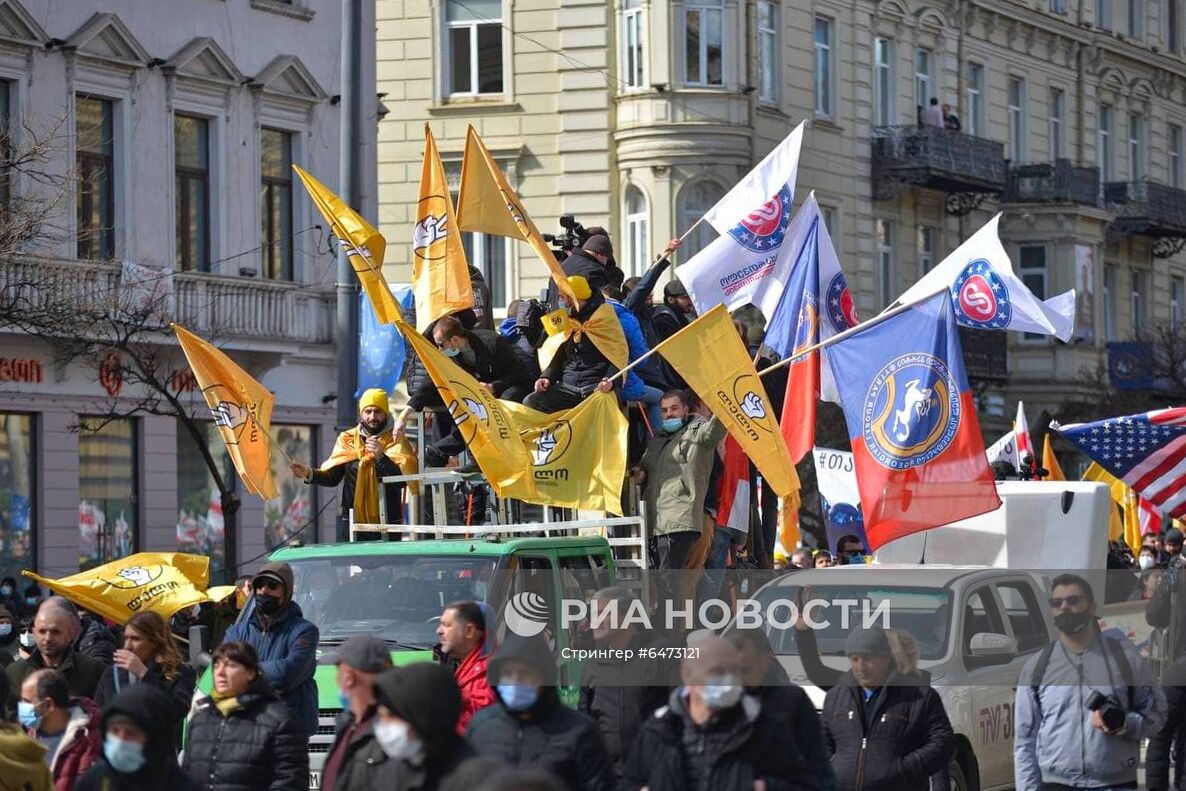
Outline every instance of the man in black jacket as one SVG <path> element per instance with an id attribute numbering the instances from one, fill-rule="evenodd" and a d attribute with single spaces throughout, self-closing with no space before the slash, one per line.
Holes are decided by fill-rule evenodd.
<path id="1" fill-rule="evenodd" d="M 379 674 L 393 667 L 387 642 L 374 634 L 362 634 L 349 638 L 335 651 L 324 656 L 318 664 L 337 666 L 337 680 L 343 701 L 349 703 L 336 725 L 335 739 L 327 755 L 323 769 L 321 785 L 322 791 L 343 791 L 354 788 L 370 788 L 361 781 L 368 773 L 378 751 L 373 728 L 375 724 L 376 704 L 374 683 Z"/>
<path id="2" fill-rule="evenodd" d="M 584 277 L 593 291 L 599 291 L 607 284 L 620 288 L 625 275 L 613 262 L 613 251 L 612 244 L 607 236 L 599 234 L 590 236 L 583 244 L 581 248 L 574 249 L 561 265 L 566 276 L 579 276 Z M 549 286 L 548 300 L 551 305 L 557 305 L 558 289 L 553 281 Z"/>
<path id="3" fill-rule="evenodd" d="M 740 653 L 726 641 L 713 635 L 688 642 L 695 654 L 684 660 L 680 671 L 683 684 L 670 695 L 669 703 L 646 721 L 627 763 L 625 788 L 658 791 L 742 791 L 763 788 L 771 791 L 818 789 L 818 781 L 794 746 L 788 743 L 784 722 L 769 717 L 758 698 L 744 693 Z"/>
<path id="4" fill-rule="evenodd" d="M 845 645 L 851 668 L 826 695 L 822 716 L 825 740 L 839 791 L 928 791 L 931 776 L 944 769 L 953 754 L 955 745 L 952 727 L 939 697 L 931 687 L 912 682 L 896 673 L 887 636 L 883 629 L 857 629 L 850 633 Z"/>
<path id="5" fill-rule="evenodd" d="M 36 647 L 27 659 L 14 661 L 7 669 L 10 685 L 10 696 L 17 694 L 28 675 L 37 670 L 48 668 L 57 670 L 66 678 L 72 695 L 93 698 L 105 666 L 102 662 L 80 653 L 73 648 L 73 644 L 81 630 L 81 622 L 74 604 L 61 597 L 53 596 L 42 603 L 32 624 Z"/>
<path id="6" fill-rule="evenodd" d="M 467 728 L 466 741 L 481 755 L 499 758 L 514 766 L 543 768 L 562 779 L 572 791 L 610 791 L 616 787 L 612 766 L 596 724 L 587 716 L 568 708 L 560 701 L 556 686 L 556 663 L 543 635 L 526 638 L 512 634 L 496 651 L 488 666 L 488 678 L 498 700 L 498 705 L 487 706 L 474 715 Z"/>

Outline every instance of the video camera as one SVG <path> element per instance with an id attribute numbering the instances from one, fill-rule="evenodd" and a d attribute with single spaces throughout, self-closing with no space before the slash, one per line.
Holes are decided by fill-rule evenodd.
<path id="1" fill-rule="evenodd" d="M 589 233 L 582 224 L 575 220 L 574 215 L 564 214 L 558 219 L 563 229 L 562 233 L 557 235 L 549 234 L 542 234 L 543 239 L 554 247 L 553 253 L 559 261 L 563 261 L 575 249 L 580 248 L 589 237 Z"/>

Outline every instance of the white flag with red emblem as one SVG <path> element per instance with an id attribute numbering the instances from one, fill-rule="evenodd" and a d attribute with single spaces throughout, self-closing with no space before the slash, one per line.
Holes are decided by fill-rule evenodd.
<path id="1" fill-rule="evenodd" d="M 999 213 L 938 265 L 898 298 L 895 305 L 917 303 L 946 288 L 950 290 L 958 324 L 977 329 L 1024 331 L 1055 336 L 1066 343 L 1074 333 L 1075 293 L 1073 289 L 1049 299 L 1039 299 L 1014 272 L 1011 262 L 999 239 L 998 226 L 1001 217 Z"/>

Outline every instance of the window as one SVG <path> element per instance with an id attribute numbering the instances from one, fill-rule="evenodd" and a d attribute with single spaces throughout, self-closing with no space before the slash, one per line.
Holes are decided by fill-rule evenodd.
<path id="1" fill-rule="evenodd" d="M 1129 134 L 1128 147 L 1131 181 L 1140 181 L 1146 177 L 1145 135 L 1145 126 L 1143 117 L 1137 114 L 1129 114 L 1128 123 Z"/>
<path id="2" fill-rule="evenodd" d="M 1016 77 L 1010 77 L 1008 81 L 1008 99 L 1009 149 L 1010 159 L 1015 163 L 1025 162 L 1026 156 L 1025 84 L 1023 79 Z"/>
<path id="3" fill-rule="evenodd" d="M 968 118 L 965 128 L 970 135 L 983 136 L 985 120 L 984 109 L 984 69 L 981 64 L 969 63 L 967 67 L 967 108 Z"/>
<path id="4" fill-rule="evenodd" d="M 821 205 L 819 209 L 821 219 L 830 237 L 834 238 L 838 229 L 837 224 L 837 210 L 830 206 L 823 206 Z"/>
<path id="5" fill-rule="evenodd" d="M 133 553 L 137 550 L 139 490 L 138 447 L 136 424 L 132 419 L 112 419 L 83 416 L 79 437 L 79 489 L 80 497 L 78 518 L 80 538 L 79 557 L 80 571 Z"/>
<path id="6" fill-rule="evenodd" d="M 210 558 L 210 579 L 213 584 L 226 581 L 228 568 L 226 531 L 220 491 L 202 457 L 200 446 L 184 423 L 178 419 L 176 447 L 178 518 L 176 529 L 177 550 L 184 552 L 206 555 Z M 218 464 L 220 477 L 226 485 L 235 486 L 236 472 L 217 429 L 212 422 L 201 422 L 200 428 L 204 436 L 204 444 Z M 279 484 L 293 477 L 282 474 L 275 479 Z"/>
<path id="7" fill-rule="evenodd" d="M 896 278 L 894 248 L 894 226 L 891 221 L 879 219 L 875 221 L 875 231 L 877 254 L 877 282 L 878 286 L 877 303 L 879 309 L 887 307 L 895 296 Z"/>
<path id="8" fill-rule="evenodd" d="M 1022 245 L 1019 251 L 1020 275 L 1023 283 L 1033 294 L 1037 299 L 1042 300 L 1046 298 L 1047 285 L 1046 247 L 1042 245 Z M 1036 333 L 1023 333 L 1023 340 L 1034 341 L 1046 341 L 1048 336 Z"/>
<path id="9" fill-rule="evenodd" d="M 875 41 L 874 102 L 875 126 L 891 126 L 894 122 L 893 99 L 893 40 L 879 37 Z"/>
<path id="10" fill-rule="evenodd" d="M 1167 0 L 1165 18 L 1165 34 L 1167 50 L 1171 53 L 1179 53 L 1181 48 L 1180 17 L 1181 10 L 1180 6 L 1181 0 Z"/>
<path id="11" fill-rule="evenodd" d="M 1052 162 L 1064 158 L 1066 149 L 1065 145 L 1064 126 L 1066 108 L 1065 93 L 1062 89 L 1050 88 L 1048 123 L 1049 149 Z"/>
<path id="12" fill-rule="evenodd" d="M 33 506 L 34 484 L 33 475 L 37 468 L 33 440 L 33 417 L 25 414 L 0 412 L 0 578 L 8 576 L 20 579 L 20 569 L 37 566 L 33 540 L 36 533 L 33 522 L 35 510 Z"/>
<path id="13" fill-rule="evenodd" d="M 1113 180 L 1112 125 L 1112 108 L 1108 105 L 1100 105 L 1099 110 L 1097 134 L 1097 163 L 1101 180 L 1105 182 Z"/>
<path id="14" fill-rule="evenodd" d="M 724 192 L 715 182 L 699 181 L 685 187 L 680 191 L 678 201 L 678 226 L 681 231 L 690 228 L 701 219 L 704 214 L 723 197 Z M 697 225 L 695 229 L 685 240 L 679 252 L 681 262 L 687 262 L 697 253 L 706 247 L 717 235 L 710 223 L 702 222 Z"/>
<path id="15" fill-rule="evenodd" d="M 638 187 L 628 186 L 625 192 L 624 211 L 627 248 L 626 270 L 628 275 L 641 276 L 646 270 L 649 263 L 649 244 L 648 235 L 649 217 L 646 197 Z"/>
<path id="16" fill-rule="evenodd" d="M 915 103 L 920 108 L 926 108 L 932 95 L 930 84 L 931 80 L 932 62 L 931 52 L 926 49 L 920 48 L 915 50 Z"/>
<path id="17" fill-rule="evenodd" d="M 1047 631 L 1041 609 L 1030 586 L 1020 583 L 1002 583 L 996 587 L 1005 610 L 1006 616 L 1010 622 L 1019 653 L 1028 653 L 1045 647 L 1048 643 Z"/>
<path id="18" fill-rule="evenodd" d="M 446 16 L 448 56 L 445 60 L 448 72 L 445 82 L 449 95 L 466 95 L 499 94 L 503 92 L 502 12 L 501 0 L 446 0 Z"/>
<path id="19" fill-rule="evenodd" d="M 1168 161 L 1169 171 L 1168 178 L 1170 186 L 1181 189 L 1184 183 L 1183 174 L 1183 127 L 1175 124 L 1169 124 Z"/>
<path id="20" fill-rule="evenodd" d="M 208 120 L 184 115 L 174 115 L 174 151 L 176 194 L 176 265 L 179 270 L 209 270 L 209 137 Z"/>
<path id="21" fill-rule="evenodd" d="M 816 17 L 814 38 L 815 56 L 815 113 L 831 117 L 834 111 L 833 104 L 832 77 L 833 72 L 832 55 L 833 23 L 830 19 Z"/>
<path id="22" fill-rule="evenodd" d="M 468 261 L 480 270 L 491 292 L 491 303 L 489 309 L 504 308 L 509 304 L 508 293 L 508 238 L 466 232 L 461 234 L 463 246 Z"/>
<path id="23" fill-rule="evenodd" d="M 685 25 L 685 66 L 684 83 L 690 85 L 723 86 L 723 56 L 722 11 L 720 3 L 709 0 L 692 0 L 686 4 L 684 13 Z"/>
<path id="24" fill-rule="evenodd" d="M 918 273 L 920 277 L 930 271 L 934 265 L 935 231 L 931 226 L 918 225 L 916 229 L 916 244 L 918 267 Z"/>
<path id="25" fill-rule="evenodd" d="M 1182 277 L 1171 277 L 1170 286 L 1170 318 L 1171 324 L 1174 328 L 1180 323 L 1182 316 L 1182 305 L 1184 285 L 1186 284 Z"/>
<path id="26" fill-rule="evenodd" d="M 964 621 L 960 644 L 967 669 L 971 670 L 992 663 L 992 658 L 972 656 L 970 650 L 972 637 L 981 633 L 1004 634 L 1005 629 L 1002 617 L 988 587 L 982 587 L 970 594 L 964 608 Z"/>
<path id="27" fill-rule="evenodd" d="M 1056 13 L 1063 14 L 1067 13 L 1067 4 L 1066 0 L 1050 0 L 1050 8 L 1051 12 Z"/>
<path id="28" fill-rule="evenodd" d="M 1096 26 L 1102 29 L 1111 30 L 1112 26 L 1111 15 L 1111 4 L 1112 0 L 1096 0 L 1096 9 L 1095 13 L 1096 19 Z"/>
<path id="29" fill-rule="evenodd" d="M 265 512 L 265 546 L 270 549 L 281 546 L 305 527 L 317 512 L 317 487 L 305 485 L 286 472 L 287 462 L 283 454 L 272 454 L 272 473 L 280 492 L 279 498 L 267 502 Z M 272 424 L 271 435 L 274 445 L 282 449 L 291 459 L 312 465 L 318 464 L 314 457 L 314 427 L 305 425 Z M 394 516 L 388 515 L 388 521 L 394 521 Z"/>
<path id="30" fill-rule="evenodd" d="M 1116 312 L 1116 271 L 1115 266 L 1106 264 L 1104 268 L 1104 283 L 1103 287 L 1105 338 L 1108 342 L 1116 340 L 1117 321 Z"/>
<path id="31" fill-rule="evenodd" d="M 757 21 L 759 84 L 759 100 L 775 104 L 778 98 L 778 79 L 780 72 L 778 64 L 777 6 L 769 0 L 760 0 L 757 4 Z"/>
<path id="32" fill-rule="evenodd" d="M 77 152 L 78 213 L 77 222 L 77 256 L 82 259 L 113 258 L 115 254 L 114 245 L 114 101 L 80 94 L 75 97 L 75 129 Z"/>
<path id="33" fill-rule="evenodd" d="M 1143 0 L 1126 0 L 1127 22 L 1128 36 L 1135 38 L 1142 38 L 1144 34 L 1144 9 Z"/>
<path id="34" fill-rule="evenodd" d="M 279 280 L 293 280 L 292 211 L 292 183 L 291 176 L 292 154 L 292 133 L 265 128 L 261 132 L 261 197 L 263 278 Z"/>
<path id="35" fill-rule="evenodd" d="M 1147 298 L 1146 293 L 1147 275 L 1144 271 L 1131 270 L 1131 321 L 1132 333 L 1134 337 L 1138 336 L 1146 324 L 1146 310 Z"/>
<path id="36" fill-rule="evenodd" d="M 643 15 L 640 0 L 624 0 L 623 5 L 622 34 L 622 50 L 623 60 L 622 64 L 623 80 L 628 88 L 645 88 Z"/>

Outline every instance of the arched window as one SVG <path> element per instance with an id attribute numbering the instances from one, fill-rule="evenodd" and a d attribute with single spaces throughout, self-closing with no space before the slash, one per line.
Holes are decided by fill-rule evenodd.
<path id="1" fill-rule="evenodd" d="M 724 190 L 714 182 L 702 180 L 686 186 L 680 191 L 677 203 L 678 226 L 676 230 L 678 234 L 683 234 L 723 197 Z M 679 262 L 685 262 L 705 247 L 718 235 L 709 222 L 701 222 L 685 240 L 679 254 Z"/>
<path id="2" fill-rule="evenodd" d="M 625 235 L 626 243 L 626 272 L 628 276 L 641 276 L 645 271 L 649 262 L 649 215 L 647 199 L 644 193 L 632 184 L 625 188 L 624 201 Z"/>

